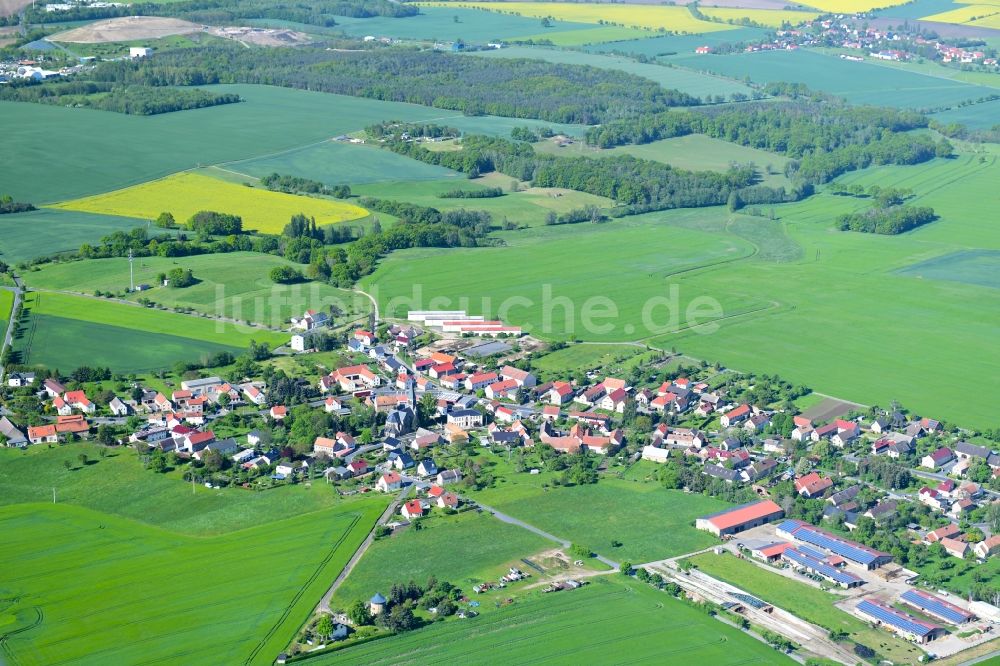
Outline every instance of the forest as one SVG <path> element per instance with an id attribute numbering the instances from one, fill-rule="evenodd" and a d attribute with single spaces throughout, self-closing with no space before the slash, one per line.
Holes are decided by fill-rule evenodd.
<path id="1" fill-rule="evenodd" d="M 147 86 L 123 86 L 110 83 L 80 80 L 45 83 L 11 83 L 0 88 L 0 100 L 43 103 L 64 106 L 75 106 L 107 111 L 144 116 L 242 102 L 240 96 L 235 94 L 210 92 L 199 89 L 156 88 Z"/>
<path id="2" fill-rule="evenodd" d="M 904 233 L 920 226 L 935 221 L 937 217 L 933 209 L 929 207 L 917 207 L 901 205 L 884 208 L 877 207 L 859 213 L 843 214 L 837 218 L 837 226 L 840 230 L 889 235 Z"/>

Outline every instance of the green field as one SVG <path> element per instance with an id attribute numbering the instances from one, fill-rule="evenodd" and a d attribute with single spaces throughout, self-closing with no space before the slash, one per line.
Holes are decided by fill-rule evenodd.
<path id="1" fill-rule="evenodd" d="M 549 62 L 586 65 L 607 69 L 618 70 L 650 79 L 669 89 L 676 89 L 698 97 L 704 97 L 708 95 L 729 95 L 733 93 L 750 94 L 751 90 L 741 83 L 727 79 L 698 73 L 685 69 L 654 64 L 640 63 L 632 59 L 616 56 L 533 47 L 513 47 L 497 50 L 470 52 L 470 55 L 485 57 L 516 58 L 530 58 Z"/>
<path id="2" fill-rule="evenodd" d="M 1000 250 L 961 250 L 950 254 L 945 255 L 900 269 L 898 274 L 923 279 L 942 280 L 996 288 L 1000 288 Z"/>
<path id="3" fill-rule="evenodd" d="M 133 265 L 135 284 L 151 284 L 152 289 L 127 295 L 129 301 L 144 298 L 169 308 L 184 307 L 212 315 L 222 315 L 242 321 L 251 321 L 271 327 L 287 328 L 289 317 L 300 315 L 307 309 L 326 310 L 331 304 L 342 310 L 344 320 L 368 313 L 371 304 L 365 297 L 318 282 L 290 285 L 274 284 L 267 275 L 273 267 L 295 264 L 277 256 L 247 252 L 237 253 L 197 255 L 181 258 L 145 257 L 136 259 Z M 23 275 L 26 284 L 32 288 L 57 291 L 74 291 L 89 295 L 96 290 L 118 293 L 128 288 L 129 274 L 128 260 L 124 258 L 110 258 L 46 264 Z M 181 289 L 158 286 L 157 276 L 178 267 L 191 269 L 199 282 L 193 286 Z"/>
<path id="4" fill-rule="evenodd" d="M 923 653 L 919 648 L 892 637 L 889 633 L 872 628 L 869 624 L 832 605 L 843 597 L 813 587 L 805 581 L 798 582 L 729 555 L 720 556 L 709 553 L 689 558 L 697 567 L 707 574 L 723 580 L 784 609 L 803 619 L 829 630 L 841 630 L 849 633 L 851 639 L 873 648 L 884 657 L 899 663 L 915 663 Z"/>
<path id="5" fill-rule="evenodd" d="M 352 188 L 352 192 L 358 195 L 398 200 L 435 208 L 443 211 L 460 209 L 481 210 L 491 213 L 498 224 L 506 220 L 518 225 L 542 226 L 549 210 L 560 214 L 589 205 L 594 205 L 603 208 L 612 206 L 612 201 L 607 198 L 571 190 L 546 188 L 529 188 L 516 192 L 510 192 L 512 179 L 495 172 L 476 180 L 456 180 L 417 182 L 378 183 L 362 185 Z M 443 198 L 438 195 L 457 189 L 469 190 L 482 189 L 488 186 L 500 187 L 506 192 L 502 197 L 486 198 Z"/>
<path id="6" fill-rule="evenodd" d="M 1000 117 L 1000 99 L 994 101 L 960 107 L 934 114 L 934 118 L 943 123 L 958 123 L 976 129 L 990 129 L 998 124 L 998 117 Z"/>
<path id="7" fill-rule="evenodd" d="M 537 593 L 500 609 L 487 611 L 475 619 L 443 622 L 421 630 L 372 642 L 309 660 L 314 664 L 413 664 L 444 663 L 483 664 L 510 663 L 580 664 L 616 662 L 639 663 L 699 663 L 720 666 L 743 664 L 784 664 L 792 661 L 763 644 L 689 606 L 644 585 L 600 576 L 579 590 L 546 595 Z"/>
<path id="8" fill-rule="evenodd" d="M 0 259 L 12 264 L 66 251 L 75 251 L 84 243 L 93 242 L 116 231 L 127 231 L 139 226 L 147 226 L 148 222 L 143 220 L 52 209 L 41 209 L 27 213 L 0 215 Z"/>
<path id="9" fill-rule="evenodd" d="M 582 371 L 586 371 L 631 359 L 643 351 L 641 347 L 630 345 L 593 345 L 579 344 L 569 346 L 538 357 L 532 360 L 532 369 L 538 371 L 548 379 L 564 379 L 568 376 Z"/>
<path id="10" fill-rule="evenodd" d="M 693 134 L 637 145 L 627 145 L 604 150 L 588 146 L 583 141 L 576 141 L 571 144 L 560 146 L 558 140 L 548 139 L 535 144 L 536 151 L 557 155 L 592 157 L 601 157 L 627 154 L 638 158 L 665 163 L 680 169 L 695 170 L 726 171 L 733 163 L 742 164 L 752 163 L 758 167 L 763 184 L 773 187 L 790 187 L 791 183 L 784 175 L 784 170 L 789 158 L 762 150 L 747 147 L 699 134 Z"/>
<path id="11" fill-rule="evenodd" d="M 548 43 L 561 47 L 577 47 L 605 43 L 613 43 L 624 40 L 648 38 L 651 32 L 641 29 L 609 25 L 590 29 L 558 30 L 551 30 L 513 39 L 514 42 L 521 41 L 527 43 Z"/>
<path id="12" fill-rule="evenodd" d="M 14 301 L 14 296 L 13 292 L 4 289 L 0 291 L 0 344 L 2 344 L 3 339 L 12 310 Z"/>
<path id="13" fill-rule="evenodd" d="M 677 64 L 741 80 L 748 77 L 756 83 L 785 82 L 804 83 L 812 89 L 842 96 L 854 104 L 867 104 L 914 109 L 936 109 L 995 94 L 995 89 L 878 65 L 866 62 L 850 62 L 835 56 L 802 50 L 792 51 L 772 51 L 726 55 L 684 55 L 672 60 Z"/>
<path id="14" fill-rule="evenodd" d="M 469 512 L 449 517 L 435 517 L 424 522 L 422 530 L 405 529 L 403 533 L 375 541 L 334 596 L 334 604 L 346 608 L 357 599 L 368 600 L 377 590 L 386 594 L 393 583 L 403 583 L 413 580 L 422 586 L 430 576 L 449 581 L 469 593 L 474 584 L 487 580 L 495 580 L 506 573 L 511 566 L 525 567 L 519 560 L 557 545 L 522 528 L 504 523 L 484 513 Z"/>
<path id="15" fill-rule="evenodd" d="M 629 40 L 591 46 L 587 50 L 595 52 L 616 52 L 654 57 L 665 57 L 692 53 L 700 46 L 715 46 L 726 43 L 733 43 L 759 41 L 767 35 L 767 29 L 741 27 L 724 31 L 697 35 L 668 35 Z"/>
<path id="16" fill-rule="evenodd" d="M 25 310 L 29 317 L 14 340 L 14 350 L 20 353 L 22 363 L 53 368 L 72 369 L 82 365 L 105 366 L 121 372 L 141 372 L 169 366 L 179 360 L 204 360 L 213 353 L 224 350 L 238 355 L 253 340 L 277 346 L 288 342 L 287 335 L 265 330 L 257 330 L 229 323 L 89 298 L 53 293 L 31 292 L 26 299 Z"/>
<path id="17" fill-rule="evenodd" d="M 502 482 L 496 487 L 473 494 L 475 499 L 557 536 L 585 546 L 616 561 L 645 562 L 678 555 L 707 547 L 718 540 L 693 527 L 694 518 L 727 508 L 727 503 L 705 496 L 664 489 L 655 483 L 644 484 L 603 477 L 598 484 L 560 488 L 543 488 L 542 484 L 552 480 L 546 475 L 519 475 L 516 479 Z M 613 539 L 621 542 L 622 546 L 613 548 L 610 544 Z"/>
<path id="18" fill-rule="evenodd" d="M 74 444 L 51 449 L 0 450 L 0 524 L 6 535 L 0 563 L 9 573 L 0 584 L 0 628 L 5 659 L 11 664 L 110 663 L 270 663 L 291 639 L 316 602 L 358 546 L 385 505 L 384 497 L 342 501 L 326 486 L 286 488 L 257 493 L 241 489 L 211 490 L 142 469 L 132 451 L 115 451 L 100 459 L 92 445 Z M 91 462 L 81 466 L 76 456 L 86 452 Z M 73 469 L 66 470 L 62 460 L 71 461 Z M 59 504 L 51 504 L 54 487 Z"/>

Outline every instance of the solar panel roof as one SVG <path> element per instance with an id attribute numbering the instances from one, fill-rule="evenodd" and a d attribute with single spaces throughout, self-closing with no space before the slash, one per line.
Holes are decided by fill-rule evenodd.
<path id="1" fill-rule="evenodd" d="M 858 605 L 858 610 L 882 622 L 912 634 L 923 637 L 933 632 L 937 627 L 920 621 L 913 617 L 879 603 L 864 599 Z"/>
<path id="2" fill-rule="evenodd" d="M 973 618 L 972 614 L 955 605 L 928 593 L 919 590 L 911 589 L 901 594 L 901 599 L 914 605 L 946 621 L 956 624 L 960 624 Z"/>
<path id="3" fill-rule="evenodd" d="M 795 549 L 787 549 L 784 554 L 785 557 L 800 565 L 804 566 L 838 583 L 848 585 L 859 582 L 862 579 L 852 574 L 841 571 L 817 559 L 810 557 Z"/>

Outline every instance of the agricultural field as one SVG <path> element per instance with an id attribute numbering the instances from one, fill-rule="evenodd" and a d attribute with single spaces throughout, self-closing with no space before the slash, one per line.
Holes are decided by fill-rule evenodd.
<path id="1" fill-rule="evenodd" d="M 98 21 L 49 36 L 49 41 L 71 43 L 95 43 L 126 42 L 136 40 L 153 39 L 198 33 L 203 29 L 201 25 L 180 19 L 145 16 L 132 16 Z"/>
<path id="2" fill-rule="evenodd" d="M 268 276 L 270 269 L 279 266 L 302 266 L 275 256 L 246 252 L 218 255 L 198 255 L 180 258 L 140 257 L 133 264 L 135 283 L 153 285 L 152 289 L 127 295 L 128 300 L 147 299 L 171 309 L 181 307 L 212 315 L 220 315 L 241 321 L 250 321 L 274 328 L 286 328 L 290 316 L 299 315 L 307 309 L 326 310 L 332 305 L 344 313 L 343 318 L 353 318 L 367 313 L 371 304 L 365 297 L 318 282 L 289 285 L 274 284 Z M 129 264 L 127 258 L 110 258 L 46 264 L 22 275 L 29 288 L 56 291 L 71 291 L 89 295 L 95 291 L 118 293 L 129 286 Z M 157 276 L 178 267 L 191 269 L 199 283 L 182 289 L 158 286 Z"/>
<path id="3" fill-rule="evenodd" d="M 213 537 L 194 537 L 66 504 L 31 504 L 0 507 L 0 525 L 7 536 L 0 563 L 10 574 L 3 579 L 0 608 L 6 634 L 3 647 L 7 657 L 19 664 L 94 663 L 158 661 L 271 663 L 275 655 L 289 642 L 319 596 L 346 563 L 383 509 L 379 499 L 277 521 Z M 169 584 L 149 572 L 178 570 L 208 567 L 201 576 L 175 575 Z M 252 585 L 248 585 L 246 567 L 219 565 L 238 562 L 253 563 Z"/>
<path id="4" fill-rule="evenodd" d="M 498 50 L 476 51 L 468 54 L 481 57 L 516 58 L 528 58 L 558 63 L 588 65 L 605 69 L 614 69 L 646 78 L 655 81 L 665 88 L 679 90 L 698 97 L 721 95 L 727 96 L 733 93 L 750 94 L 752 90 L 743 84 L 729 79 L 698 73 L 685 69 L 654 64 L 640 63 L 632 59 L 619 56 L 582 52 L 573 52 L 548 48 L 515 46 Z"/>
<path id="5" fill-rule="evenodd" d="M 790 659 L 734 628 L 713 619 L 702 612 L 645 585 L 598 576 L 580 589 L 548 595 L 537 592 L 496 610 L 486 609 L 478 618 L 437 623 L 428 628 L 372 642 L 310 659 L 315 664 L 463 663 L 470 664 L 495 663 L 500 652 L 504 661 L 519 663 L 576 664 L 602 662 L 611 654 L 627 654 L 629 661 L 655 663 L 675 659 L 721 666 L 741 664 L 792 664 Z M 600 630 L 595 630 L 595 610 L 599 618 Z"/>
<path id="6" fill-rule="evenodd" d="M 406 529 L 402 533 L 380 539 L 373 544 L 336 593 L 333 600 L 334 605 L 346 608 L 356 600 L 368 600 L 377 590 L 386 595 L 393 583 L 403 583 L 413 580 L 422 585 L 431 576 L 451 582 L 469 592 L 474 584 L 487 580 L 496 580 L 512 566 L 525 568 L 520 559 L 557 545 L 522 528 L 504 523 L 485 513 L 467 512 L 458 515 L 434 517 L 423 521 L 421 530 Z"/>
<path id="7" fill-rule="evenodd" d="M 2 346 L 8 323 L 11 315 L 14 302 L 14 293 L 5 289 L 0 289 L 0 346 Z"/>
<path id="8" fill-rule="evenodd" d="M 656 483 L 640 483 L 604 477 L 597 484 L 556 488 L 543 487 L 552 480 L 551 475 L 518 475 L 500 482 L 497 487 L 472 493 L 474 499 L 576 544 L 580 544 L 616 561 L 646 562 L 674 556 L 708 547 L 717 541 L 714 537 L 693 527 L 695 518 L 727 508 L 726 502 L 706 496 L 665 489 Z M 600 507 L 600 520 L 595 520 L 593 512 L 583 508 Z M 614 538 L 622 543 L 617 548 L 610 545 Z"/>
<path id="9" fill-rule="evenodd" d="M 959 123 L 974 129 L 990 129 L 1000 123 L 998 119 L 1000 115 L 1000 100 L 993 101 L 951 109 L 933 115 L 939 122 L 948 123 Z"/>
<path id="10" fill-rule="evenodd" d="M 727 554 L 722 556 L 706 553 L 688 559 L 705 573 L 725 581 L 786 610 L 799 617 L 829 630 L 841 630 L 849 633 L 850 639 L 873 648 L 885 658 L 897 663 L 915 663 L 924 652 L 904 641 L 893 638 L 889 633 L 872 628 L 869 624 L 833 605 L 844 597 L 814 587 L 805 580 L 799 582 L 765 570 L 761 567 Z"/>
<path id="11" fill-rule="evenodd" d="M 831 55 L 799 50 L 794 52 L 778 51 L 724 55 L 686 55 L 673 59 L 677 64 L 737 79 L 748 77 L 759 83 L 783 81 L 803 83 L 814 89 L 844 97 L 853 104 L 868 104 L 920 110 L 947 107 L 994 94 L 995 89 L 864 62 L 850 62 Z"/>
<path id="12" fill-rule="evenodd" d="M 646 144 L 617 146 L 611 149 L 601 149 L 589 146 L 579 141 L 566 145 L 559 139 L 548 139 L 534 144 L 537 151 L 551 154 L 590 157 L 610 156 L 628 154 L 638 158 L 665 163 L 680 169 L 695 170 L 726 171 L 732 163 L 742 164 L 753 163 L 759 168 L 763 184 L 776 187 L 792 185 L 784 175 L 785 166 L 790 160 L 784 156 L 757 149 L 747 147 L 699 134 L 695 134 L 656 141 Z"/>
<path id="13" fill-rule="evenodd" d="M 13 264 L 57 253 L 77 250 L 84 243 L 93 242 L 116 231 L 128 231 L 139 226 L 145 226 L 149 223 L 144 220 L 53 209 L 40 209 L 25 213 L 0 215 L 0 259 Z"/>
<path id="14" fill-rule="evenodd" d="M 605 43 L 614 43 L 621 40 L 640 39 L 648 37 L 648 31 L 641 29 L 608 25 L 584 30 L 558 31 L 549 31 L 515 39 L 514 42 L 521 41 L 528 43 L 547 43 L 561 47 L 577 47 Z"/>
<path id="15" fill-rule="evenodd" d="M 807 0 L 803 5 L 817 9 L 824 13 L 860 13 L 867 12 L 872 10 L 906 4 L 906 0 Z"/>
<path id="16" fill-rule="evenodd" d="M 222 351 L 239 354 L 254 340 L 277 346 L 288 342 L 287 334 L 251 329 L 229 323 L 89 298 L 53 293 L 32 292 L 26 297 L 25 310 L 28 317 L 14 339 L 14 351 L 19 354 L 21 363 L 52 368 L 71 369 L 82 365 L 106 366 L 117 372 L 141 372 L 169 366 L 180 360 L 205 360 L 212 354 Z"/>
<path id="17" fill-rule="evenodd" d="M 496 186 L 508 190 L 512 182 L 511 178 L 497 174 L 489 174 L 477 180 L 445 181 L 435 181 L 415 183 L 384 183 L 363 185 L 352 188 L 353 194 L 398 200 L 436 208 L 443 211 L 460 209 L 481 210 L 491 213 L 496 223 L 500 225 L 505 219 L 520 225 L 543 226 L 547 212 L 552 211 L 560 214 L 589 205 L 609 208 L 613 203 L 610 199 L 577 191 L 555 188 L 527 188 L 517 192 L 507 192 L 502 197 L 482 198 L 443 198 L 437 195 L 456 190 L 481 189 L 486 186 Z"/>
<path id="18" fill-rule="evenodd" d="M 910 276 L 920 279 L 942 280 L 968 284 L 978 285 L 1000 289 L 1000 250 L 960 250 L 953 253 L 944 255 L 902 268 L 897 272 L 901 275 Z"/>
<path id="19" fill-rule="evenodd" d="M 697 35 L 669 35 L 650 37 L 590 46 L 586 50 L 593 52 L 619 53 L 641 55 L 652 57 L 669 57 L 681 54 L 693 54 L 699 46 L 717 46 L 722 44 L 754 41 L 762 39 L 767 33 L 767 29 L 746 27 L 732 27 L 728 30 Z"/>
<path id="20" fill-rule="evenodd" d="M 107 193 L 56 204 L 60 209 L 154 220 L 161 212 L 170 212 L 181 225 L 198 211 L 212 211 L 239 215 L 243 220 L 244 229 L 276 234 L 280 233 L 294 215 L 301 213 L 314 218 L 319 226 L 360 219 L 369 215 L 365 209 L 340 201 L 288 194 L 243 186 L 202 175 L 190 173 L 179 173 L 166 178 Z"/>
<path id="21" fill-rule="evenodd" d="M 642 347 L 634 345 L 600 345 L 576 344 L 539 356 L 532 361 L 532 369 L 541 373 L 544 378 L 555 379 L 573 375 L 579 372 L 584 372 L 629 360 L 643 352 Z"/>
<path id="22" fill-rule="evenodd" d="M 609 23 L 624 27 L 651 30 L 663 30 L 681 33 L 706 33 L 726 30 L 731 27 L 695 19 L 686 7 L 650 5 L 544 2 L 468 2 L 462 0 L 454 3 L 415 3 L 423 7 L 446 7 L 455 6 L 482 9 L 497 13 L 509 13 L 540 19 L 548 17 L 558 20 L 594 24 Z"/>
<path id="23" fill-rule="evenodd" d="M 1000 6 L 987 4 L 964 4 L 947 11 L 923 17 L 922 20 L 975 26 L 1000 29 Z"/>
<path id="24" fill-rule="evenodd" d="M 728 22 L 738 23 L 743 19 L 748 19 L 758 25 L 775 28 L 779 28 L 785 23 L 795 26 L 818 17 L 818 12 L 766 9 L 749 9 L 733 7 L 704 7 L 699 9 L 705 15 Z"/>

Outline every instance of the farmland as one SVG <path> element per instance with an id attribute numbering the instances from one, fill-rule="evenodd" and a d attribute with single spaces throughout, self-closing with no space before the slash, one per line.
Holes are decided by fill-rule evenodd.
<path id="1" fill-rule="evenodd" d="M 559 488 L 546 488 L 542 485 L 551 480 L 544 475 L 525 477 L 521 475 L 516 480 L 508 479 L 497 487 L 476 493 L 474 498 L 505 513 L 524 520 L 557 536 L 585 546 L 618 561 L 644 562 L 678 555 L 710 546 L 715 540 L 711 535 L 695 530 L 693 524 L 696 517 L 724 509 L 728 505 L 714 498 L 664 489 L 655 483 L 638 483 L 604 477 L 599 484 Z M 600 507 L 601 519 L 595 521 L 593 512 L 582 507 Z M 609 545 L 614 538 L 622 544 L 613 548 Z"/>
<path id="2" fill-rule="evenodd" d="M 222 255 L 198 255 L 182 258 L 142 257 L 134 262 L 135 283 L 155 285 L 150 290 L 129 294 L 129 300 L 144 298 L 169 308 L 184 307 L 212 315 L 221 315 L 241 321 L 250 321 L 272 327 L 285 327 L 289 318 L 308 309 L 325 310 L 331 305 L 337 306 L 347 319 L 367 312 L 370 303 L 364 298 L 319 282 L 291 285 L 274 284 L 268 277 L 269 270 L 277 266 L 295 265 L 288 261 L 274 256 L 245 252 Z M 129 273 L 128 259 L 112 258 L 48 264 L 23 276 L 29 287 L 57 291 L 72 291 L 89 294 L 96 290 L 117 293 L 128 287 Z M 183 289 L 164 288 L 157 284 L 157 276 L 177 267 L 191 269 L 199 283 Z"/>
<path id="3" fill-rule="evenodd" d="M 287 336 L 269 331 L 247 329 L 233 324 L 94 299 L 51 293 L 31 292 L 25 300 L 25 311 L 28 317 L 14 341 L 14 350 L 20 354 L 23 363 L 54 368 L 74 368 L 84 365 L 106 366 L 121 372 L 141 372 L 168 366 L 179 360 L 204 360 L 213 353 L 226 351 L 237 354 L 247 347 L 252 339 L 275 346 L 287 342 Z"/>
<path id="4" fill-rule="evenodd" d="M 0 289 L 0 344 L 2 344 L 3 338 L 6 332 L 8 322 L 12 311 L 14 300 L 14 293 L 5 289 Z"/>
<path id="5" fill-rule="evenodd" d="M 628 654 L 630 661 L 651 662 L 680 659 L 716 665 L 759 663 L 764 664 L 792 663 L 787 658 L 736 630 L 645 585 L 626 584 L 600 576 L 581 589 L 551 595 L 533 594 L 495 611 L 489 610 L 473 620 L 442 622 L 422 630 L 361 645 L 310 660 L 318 664 L 461 663 L 476 664 L 496 663 L 497 651 L 502 651 L 504 661 L 527 663 L 534 660 L 556 664 L 598 663 L 611 654 Z M 595 631 L 594 611 L 599 608 L 600 631 Z"/>
<path id="6" fill-rule="evenodd" d="M 903 641 L 895 639 L 885 632 L 873 628 L 867 623 L 832 605 L 842 597 L 813 587 L 805 581 L 798 582 L 765 570 L 753 564 L 728 555 L 701 554 L 689 560 L 706 574 L 719 578 L 828 630 L 841 630 L 849 633 L 851 639 L 874 648 L 885 657 L 897 663 L 913 663 L 923 652 Z"/>
<path id="7" fill-rule="evenodd" d="M 812 7 L 826 13 L 851 13 L 866 12 L 873 9 L 890 7 L 905 4 L 904 0 L 810 0 L 801 4 Z"/>
<path id="8" fill-rule="evenodd" d="M 738 23 L 741 19 L 745 18 L 759 25 L 777 28 L 786 23 L 794 26 L 816 18 L 819 14 L 815 12 L 765 9 L 748 9 L 732 7 L 706 7 L 700 9 L 705 15 L 725 21 Z"/>
<path id="9" fill-rule="evenodd" d="M 519 561 L 555 544 L 519 527 L 503 523 L 487 514 L 468 512 L 454 516 L 437 517 L 424 521 L 421 530 L 406 529 L 402 533 L 376 541 L 335 594 L 334 603 L 347 608 L 355 599 L 368 600 L 377 590 L 386 594 L 393 583 L 404 583 L 412 579 L 422 585 L 431 576 L 448 581 L 468 591 L 472 585 L 485 580 L 494 580 L 505 574 L 510 566 L 525 566 Z"/>
<path id="10" fill-rule="evenodd" d="M 8 572 L 3 584 L 6 654 L 23 664 L 136 662 L 161 660 L 212 663 L 237 659 L 251 663 L 268 663 L 290 639 L 320 593 L 343 566 L 381 511 L 381 504 L 359 503 L 208 538 L 193 537 L 69 505 L 19 505 L 0 508 L 0 524 L 7 535 L 0 562 Z M 178 575 L 168 584 L 149 572 L 201 567 L 209 565 L 204 576 Z M 242 566 L 209 566 L 228 562 L 253 562 L 253 586 L 246 586 L 247 572 Z M 295 541 L 282 537 L 294 532 Z"/>
<path id="11" fill-rule="evenodd" d="M 726 43 L 735 43 L 762 39 L 768 32 L 762 28 L 733 27 L 729 30 L 697 35 L 670 35 L 651 37 L 591 46 L 587 50 L 595 52 L 616 52 L 654 57 L 667 57 L 693 53 L 697 47 L 706 45 L 711 47 Z M 696 65 L 694 69 L 702 69 Z"/>
<path id="12" fill-rule="evenodd" d="M 943 12 L 924 17 L 923 20 L 948 23 L 963 24 L 992 28 L 1000 28 L 1000 6 L 985 4 L 963 4 L 962 6 Z"/>
<path id="13" fill-rule="evenodd" d="M 93 242 L 101 237 L 117 231 L 126 231 L 139 226 L 146 226 L 147 221 L 143 220 L 52 209 L 40 209 L 32 212 L 0 216 L 0 259 L 10 263 L 15 263 L 66 251 L 76 251 L 84 242 Z"/>
<path id="14" fill-rule="evenodd" d="M 344 202 L 300 196 L 247 187 L 192 173 L 181 173 L 162 179 L 124 189 L 58 204 L 61 209 L 138 218 L 153 219 L 162 212 L 171 212 L 178 221 L 185 221 L 199 211 L 213 211 L 239 215 L 243 220 L 244 228 L 269 233 L 280 233 L 292 216 L 301 213 L 315 218 L 318 226 L 362 218 L 369 214 L 366 210 Z"/>
<path id="15" fill-rule="evenodd" d="M 634 345 L 591 345 L 579 344 L 569 346 L 552 352 L 538 358 L 532 364 L 533 369 L 541 372 L 543 376 L 550 375 L 557 378 L 606 366 L 611 363 L 626 360 L 642 353 L 642 348 Z"/>
<path id="16" fill-rule="evenodd" d="M 452 6 L 478 8 L 500 13 L 511 13 L 540 19 L 550 17 L 560 20 L 590 24 L 610 23 L 625 27 L 652 30 L 665 30 L 682 33 L 704 33 L 728 30 L 729 26 L 698 20 L 684 7 L 648 5 L 538 2 L 467 2 L 463 1 L 454 3 L 418 3 L 422 6 Z"/>
<path id="17" fill-rule="evenodd" d="M 765 83 L 781 81 L 805 83 L 811 88 L 844 97 L 853 104 L 870 104 L 913 109 L 933 109 L 952 106 L 964 101 L 973 100 L 996 93 L 994 89 L 864 62 L 849 62 L 834 56 L 808 51 L 800 52 L 772 51 L 746 54 L 697 56 L 689 54 L 672 59 L 678 64 L 738 79 L 749 77 L 756 82 Z"/>

